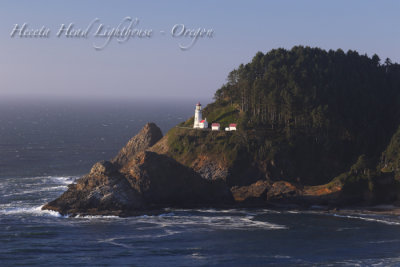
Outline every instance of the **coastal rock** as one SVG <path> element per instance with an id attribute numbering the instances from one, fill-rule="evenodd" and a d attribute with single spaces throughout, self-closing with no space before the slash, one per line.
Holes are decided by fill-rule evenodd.
<path id="1" fill-rule="evenodd" d="M 109 175 L 114 173 L 118 170 L 117 169 L 114 164 L 108 161 L 100 161 L 93 165 L 90 172 L 91 175 Z"/>
<path id="2" fill-rule="evenodd" d="M 231 191 L 236 202 L 264 202 L 267 200 L 267 196 L 268 188 L 270 187 L 270 183 L 266 181 L 262 180 L 260 180 L 248 186 L 236 186 L 231 188 Z"/>
<path id="3" fill-rule="evenodd" d="M 139 133 L 129 140 L 127 144 L 121 149 L 117 155 L 111 162 L 120 167 L 127 163 L 136 153 L 143 151 L 152 146 L 160 140 L 163 136 L 161 131 L 159 127 L 154 123 L 147 123 L 142 129 Z"/>
<path id="4" fill-rule="evenodd" d="M 93 167 L 90 173 L 77 180 L 77 184 L 71 184 L 66 192 L 61 196 L 55 200 L 50 202 L 43 207 L 43 209 L 53 210 L 65 215 L 69 214 L 72 215 L 82 214 L 89 215 L 120 215 L 124 212 L 142 208 L 143 204 L 139 194 L 135 190 L 131 188 L 128 182 L 116 169 L 110 162 L 98 162 Z"/>
<path id="5" fill-rule="evenodd" d="M 298 188 L 293 184 L 286 181 L 277 181 L 272 184 L 267 194 L 267 199 L 270 201 L 282 200 L 282 199 L 286 200 L 290 200 L 290 199 L 301 195 L 301 190 Z"/>
<path id="6" fill-rule="evenodd" d="M 193 169 L 205 179 L 210 180 L 215 180 L 220 179 L 225 180 L 228 175 L 228 170 L 227 166 L 218 161 L 214 160 L 212 160 L 206 156 L 198 156 L 191 166 Z"/>
<path id="7" fill-rule="evenodd" d="M 192 169 L 179 163 L 166 155 L 162 155 L 149 151 L 140 151 L 151 145 L 154 140 L 160 137 L 161 131 L 157 131 L 158 126 L 147 124 L 139 134 L 130 140 L 113 161 L 102 161 L 94 164 L 89 173 L 77 180 L 76 184 L 72 184 L 63 195 L 43 206 L 43 209 L 53 210 L 65 215 L 112 215 L 127 216 L 167 207 L 180 207 L 184 208 L 227 205 L 233 203 L 233 198 L 229 189 L 223 181 L 211 181 L 204 179 Z"/>
<path id="8" fill-rule="evenodd" d="M 229 190 L 225 184 L 221 181 L 208 181 L 204 179 L 192 169 L 181 164 L 166 155 L 162 155 L 148 151 L 140 153 L 120 171 L 122 171 L 133 189 L 140 193 L 145 203 L 149 205 L 189 207 L 205 205 L 210 205 L 219 206 L 217 205 L 232 203 L 233 199 Z"/>

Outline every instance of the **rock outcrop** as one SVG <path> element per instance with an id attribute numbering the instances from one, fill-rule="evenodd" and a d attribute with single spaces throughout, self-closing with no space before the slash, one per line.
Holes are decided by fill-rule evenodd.
<path id="1" fill-rule="evenodd" d="M 158 154 L 153 152 L 146 151 L 137 154 L 135 158 L 124 167 L 122 171 L 132 187 L 141 194 L 143 200 L 146 204 L 161 207 L 169 206 L 190 207 L 205 205 L 217 206 L 224 203 L 232 203 L 232 197 L 229 190 L 222 181 L 208 181 L 204 179 L 190 168 L 183 165 L 168 156 Z"/>
<path id="2" fill-rule="evenodd" d="M 232 193 L 234 198 L 236 202 L 250 203 L 254 203 L 256 202 L 258 203 L 267 201 L 267 194 L 268 190 L 270 187 L 270 183 L 266 181 L 262 180 L 260 180 L 248 186 L 240 186 L 242 187 L 236 186 L 231 188 Z"/>
<path id="3" fill-rule="evenodd" d="M 61 196 L 55 200 L 50 202 L 43 207 L 43 209 L 53 210 L 65 215 L 76 215 L 80 214 L 87 215 L 122 215 L 127 212 L 141 209 L 145 206 L 139 193 L 131 187 L 129 183 L 126 179 L 111 162 L 103 161 L 95 164 L 92 168 L 90 173 L 77 180 L 77 184 L 71 184 L 66 192 Z"/>
<path id="4" fill-rule="evenodd" d="M 205 179 L 210 180 L 216 180 L 220 179 L 225 180 L 228 175 L 228 169 L 226 165 L 222 164 L 220 162 L 207 158 L 207 156 L 201 156 L 201 155 L 197 157 L 197 159 L 192 163 L 191 167 Z"/>
<path id="5" fill-rule="evenodd" d="M 129 140 L 127 144 L 121 149 L 117 155 L 112 161 L 115 164 L 120 167 L 127 163 L 136 153 L 143 151 L 157 143 L 163 136 L 161 130 L 156 124 L 152 123 L 147 123 L 139 133 Z"/>
<path id="6" fill-rule="evenodd" d="M 284 199 L 290 200 L 288 199 L 295 197 L 302 195 L 301 190 L 291 183 L 290 183 L 286 181 L 278 181 L 273 183 L 269 189 L 267 196 L 268 200 L 273 201 Z"/>
<path id="7" fill-rule="evenodd" d="M 102 161 L 94 164 L 89 173 L 77 180 L 76 184 L 71 184 L 66 192 L 61 196 L 45 205 L 43 209 L 58 211 L 62 214 L 79 215 L 110 215 L 127 216 L 145 213 L 147 214 L 168 207 L 192 208 L 205 207 L 248 206 L 281 205 L 294 204 L 306 207 L 317 204 L 322 205 L 336 205 L 346 202 L 346 198 L 342 196 L 342 183 L 338 181 L 316 186 L 304 186 L 286 181 L 273 181 L 267 176 L 263 176 L 256 172 L 247 172 L 240 169 L 240 165 L 230 166 L 226 165 L 216 151 L 211 157 L 204 154 L 193 154 L 194 159 L 189 164 L 185 163 L 184 158 L 175 157 L 170 154 L 171 149 L 168 135 L 163 137 L 160 129 L 153 123 L 147 123 L 144 128 L 123 147 L 116 157 L 110 161 Z M 231 172 L 246 176 L 240 183 L 236 183 L 234 179 L 227 181 Z"/>
<path id="8" fill-rule="evenodd" d="M 166 155 L 160 154 L 146 150 L 162 137 L 160 129 L 154 124 L 148 124 L 134 137 L 127 144 L 112 161 L 104 161 L 96 163 L 88 174 L 77 180 L 76 184 L 72 184 L 64 194 L 55 200 L 50 202 L 42 208 L 57 211 L 64 215 L 114 215 L 125 216 L 134 215 L 146 211 L 169 207 L 197 207 L 226 205 L 233 203 L 232 194 L 223 181 L 211 181 L 204 179 L 192 169 L 183 165 Z"/>

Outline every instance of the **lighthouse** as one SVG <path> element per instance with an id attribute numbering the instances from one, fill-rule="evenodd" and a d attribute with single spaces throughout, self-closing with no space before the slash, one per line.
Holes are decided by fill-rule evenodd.
<path id="1" fill-rule="evenodd" d="M 199 101 L 196 105 L 195 111 L 194 122 L 193 128 L 199 128 L 201 129 L 208 128 L 208 124 L 205 118 L 203 121 L 202 116 L 201 105 Z"/>
<path id="2" fill-rule="evenodd" d="M 200 121 L 202 120 L 202 116 L 201 105 L 199 101 L 196 105 L 195 109 L 194 124 L 193 128 L 200 128 Z"/>

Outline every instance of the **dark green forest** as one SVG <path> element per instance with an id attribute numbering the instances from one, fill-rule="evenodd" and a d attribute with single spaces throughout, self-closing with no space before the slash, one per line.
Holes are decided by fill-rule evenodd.
<path id="1" fill-rule="evenodd" d="M 243 65 L 229 73 L 226 84 L 215 93 L 215 100 L 222 105 L 226 101 L 231 104 L 237 104 L 240 110 L 247 115 L 247 127 L 256 127 L 263 126 L 294 129 L 315 130 L 329 134 L 329 130 L 349 132 L 374 128 L 382 125 L 383 115 L 397 112 L 400 88 L 400 65 L 392 63 L 390 59 L 381 64 L 379 56 L 374 55 L 370 58 L 366 55 L 360 55 L 355 51 L 349 50 L 346 54 L 342 49 L 326 51 L 318 48 L 297 46 L 290 50 L 276 49 L 265 54 L 258 52 L 249 64 Z"/>
<path id="2" fill-rule="evenodd" d="M 258 52 L 248 64 L 242 64 L 228 74 L 227 81 L 215 94 L 215 102 L 205 108 L 204 113 L 210 121 L 218 121 L 228 114 L 218 114 L 223 110 L 230 110 L 229 118 L 237 120 L 244 141 L 242 146 L 237 148 L 241 154 L 249 156 L 254 165 L 265 170 L 269 178 L 301 182 L 305 184 L 321 184 L 329 181 L 346 171 L 362 156 L 368 164 L 367 168 L 376 169 L 382 159 L 382 153 L 387 147 L 400 122 L 400 65 L 388 59 L 381 60 L 378 55 L 362 55 L 352 50 L 345 52 L 341 49 L 328 51 L 318 48 L 295 46 L 291 50 L 281 49 L 274 49 L 266 53 Z"/>

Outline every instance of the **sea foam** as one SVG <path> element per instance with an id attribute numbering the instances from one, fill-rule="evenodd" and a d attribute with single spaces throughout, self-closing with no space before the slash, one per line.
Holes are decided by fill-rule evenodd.
<path id="1" fill-rule="evenodd" d="M 63 216 L 59 213 L 55 211 L 47 210 L 42 210 L 43 206 L 39 206 L 37 207 L 17 207 L 6 209 L 0 209 L 0 214 L 9 215 L 22 215 L 27 214 L 35 216 L 43 216 L 62 217 L 69 217 L 67 216 Z"/>
<path id="2" fill-rule="evenodd" d="M 338 217 L 344 218 L 355 219 L 366 221 L 373 222 L 381 223 L 389 225 L 400 225 L 400 222 L 396 221 L 388 220 L 383 218 L 379 218 L 365 217 L 361 215 L 349 215 L 333 214 L 333 216 Z"/>

